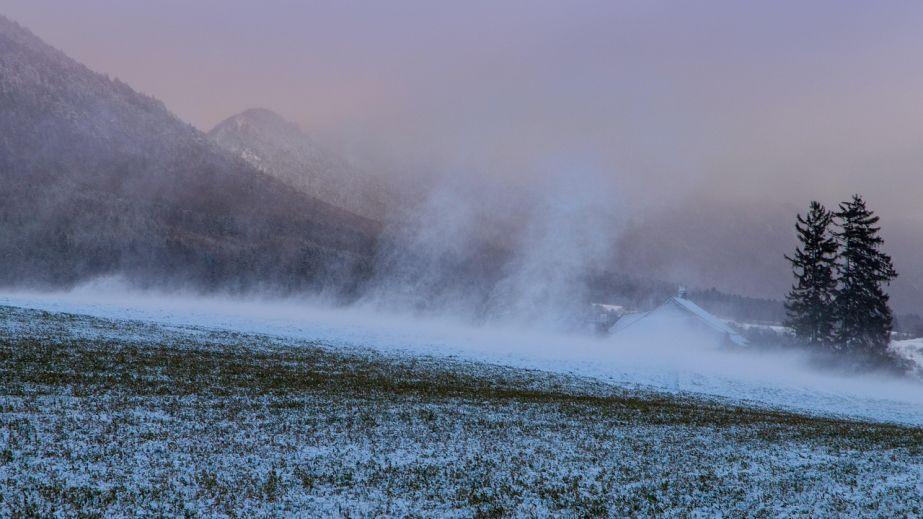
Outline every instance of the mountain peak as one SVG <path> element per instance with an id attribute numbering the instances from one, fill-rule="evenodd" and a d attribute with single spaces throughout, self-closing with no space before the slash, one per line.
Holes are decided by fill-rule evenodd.
<path id="1" fill-rule="evenodd" d="M 251 108 L 224 120 L 207 134 L 216 144 L 240 157 L 262 172 L 274 177 L 297 190 L 365 217 L 377 220 L 384 219 L 389 210 L 396 202 L 386 186 L 378 179 L 356 168 L 345 158 L 317 143 L 301 130 L 298 125 L 265 108 Z"/>
<path id="2" fill-rule="evenodd" d="M 264 130 L 270 129 L 301 134 L 303 133 L 298 125 L 284 118 L 274 111 L 264 108 L 250 108 L 230 117 L 218 124 L 212 132 L 218 131 L 225 125 L 232 125 L 239 130 L 248 127 L 252 127 Z"/>
<path id="3" fill-rule="evenodd" d="M 352 272 L 367 272 L 379 228 L 374 222 L 297 191 L 270 175 L 263 174 L 207 140 L 204 135 L 170 113 L 163 104 L 76 62 L 14 22 L 0 16 L 0 180 L 0 256 L 4 261 L 0 283 L 31 283 L 59 286 L 118 272 L 138 280 L 152 278 L 197 283 L 204 287 L 280 282 L 288 286 L 326 281 L 331 273 L 350 284 Z M 247 120 L 272 120 L 268 111 L 249 112 Z"/>
<path id="4" fill-rule="evenodd" d="M 21 43 L 28 42 L 32 44 L 39 44 L 44 46 L 48 46 L 43 42 L 28 29 L 14 21 L 1 15 L 0 16 L 0 34 L 10 38 L 14 38 Z"/>

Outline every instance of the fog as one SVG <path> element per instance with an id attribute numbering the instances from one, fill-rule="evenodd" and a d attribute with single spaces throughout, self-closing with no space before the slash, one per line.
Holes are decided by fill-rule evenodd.
<path id="1" fill-rule="evenodd" d="M 545 175 L 525 189 L 516 190 L 501 184 L 485 189 L 483 184 L 463 177 L 445 178 L 423 197 L 421 204 L 411 207 L 406 218 L 395 223 L 391 232 L 393 238 L 379 256 L 376 274 L 365 289 L 360 303 L 426 313 L 430 315 L 449 314 L 475 321 L 514 321 L 547 328 L 572 328 L 584 318 L 588 304 L 594 302 L 588 292 L 586 274 L 606 269 L 612 262 L 615 232 L 621 213 L 618 193 L 600 178 L 601 172 L 588 167 L 562 166 L 558 173 Z M 501 206 L 502 212 L 489 212 Z"/>
<path id="2" fill-rule="evenodd" d="M 182 329 L 188 326 L 271 335 L 282 341 L 319 341 L 327 346 L 365 348 L 390 355 L 419 355 L 475 361 L 591 377 L 629 387 L 684 394 L 704 394 L 750 404 L 922 424 L 923 393 L 920 381 L 877 375 L 858 377 L 812 367 L 809 355 L 792 350 L 724 349 L 682 325 L 660 326 L 657 334 L 643 336 L 600 336 L 584 333 L 561 333 L 510 322 L 494 322 L 477 325 L 456 318 L 413 315 L 369 306 L 334 307 L 316 298 L 205 296 L 182 292 L 136 291 L 116 277 L 89 283 L 66 293 L 3 292 L 0 302 L 48 310 L 70 312 L 110 318 L 150 321 Z"/>
<path id="3" fill-rule="evenodd" d="M 438 4 L 417 1 L 382 4 L 217 1 L 185 2 L 9 0 L 4 11 L 75 58 L 160 99 L 179 116 L 203 130 L 245 108 L 264 105 L 299 123 L 311 136 L 406 195 L 406 205 L 385 223 L 380 246 L 356 291 L 343 299 L 334 290 L 285 298 L 269 293 L 167 291 L 148 278 L 145 292 L 121 278 L 103 278 L 65 293 L 8 293 L 5 301 L 48 309 L 258 332 L 343 345 L 466 358 L 582 374 L 620 383 L 888 419 L 920 421 L 920 383 L 871 374 L 858 378 L 813 368 L 810 356 L 794 350 L 724 349 L 698 339 L 690 330 L 667 323 L 652 336 L 599 337 L 587 331 L 589 303 L 607 303 L 592 276 L 614 272 L 753 296 L 780 298 L 792 281 L 783 255 L 793 249 L 793 216 L 815 197 L 830 206 L 858 191 L 883 218 L 884 234 L 902 276 L 893 288 L 898 311 L 923 310 L 923 267 L 919 261 L 923 151 L 923 73 L 917 63 L 923 47 L 923 6 L 895 2 L 872 9 L 858 2 L 745 4 L 718 0 L 697 6 L 661 2 L 579 3 L 533 2 Z"/>
<path id="4" fill-rule="evenodd" d="M 923 6 L 916 3 L 850 1 L 746 3 L 718 0 L 693 4 L 663 2 L 469 2 L 445 6 L 414 0 L 371 5 L 342 2 L 302 2 L 87 0 L 6 0 L 3 12 L 92 68 L 108 73 L 162 100 L 182 118 L 204 130 L 247 107 L 266 106 L 299 123 L 314 136 L 378 174 L 407 186 L 445 188 L 444 177 L 461 174 L 469 184 L 502 185 L 519 192 L 571 174 L 566 168 L 549 167 L 565 157 L 597 168 L 593 185 L 621 194 L 618 224 L 637 233 L 670 236 L 659 242 L 643 240 L 617 246 L 617 268 L 677 282 L 764 297 L 781 297 L 790 284 L 783 256 L 791 247 L 793 215 L 815 197 L 831 205 L 859 191 L 883 217 L 884 233 L 901 275 L 892 289 L 898 311 L 923 311 L 923 269 L 919 265 L 923 152 L 923 73 L 917 63 L 923 49 Z M 500 218 L 481 221 L 480 230 L 532 225 L 505 214 L 506 200 L 479 200 L 467 210 Z"/>

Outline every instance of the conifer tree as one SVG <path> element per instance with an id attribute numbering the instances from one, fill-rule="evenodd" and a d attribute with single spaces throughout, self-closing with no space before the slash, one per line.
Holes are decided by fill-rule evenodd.
<path id="1" fill-rule="evenodd" d="M 805 219 L 798 213 L 795 227 L 800 244 L 796 249 L 793 257 L 786 257 L 792 265 L 796 281 L 786 298 L 785 306 L 787 317 L 786 324 L 794 330 L 797 338 L 806 343 L 814 345 L 831 345 L 835 339 L 836 325 L 833 304 L 836 288 L 835 274 L 837 245 L 835 238 L 830 233 L 830 226 L 833 215 L 818 202 L 812 201 Z"/>
<path id="2" fill-rule="evenodd" d="M 879 250 L 884 241 L 878 234 L 880 228 L 875 225 L 880 218 L 866 208 L 865 201 L 858 195 L 854 195 L 850 202 L 841 203 L 835 215 L 840 231 L 835 234 L 840 248 L 840 259 L 838 263 L 839 291 L 835 307 L 839 323 L 838 342 L 849 350 L 876 356 L 886 356 L 892 327 L 892 314 L 888 304 L 889 297 L 882 288 L 882 284 L 889 284 L 897 275 L 889 256 Z"/>

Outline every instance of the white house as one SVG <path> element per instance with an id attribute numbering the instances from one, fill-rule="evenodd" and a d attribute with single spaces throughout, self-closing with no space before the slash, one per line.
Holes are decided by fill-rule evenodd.
<path id="1" fill-rule="evenodd" d="M 623 315 L 609 330 L 614 337 L 625 338 L 648 339 L 668 336 L 670 340 L 687 338 L 697 342 L 722 346 L 748 346 L 748 341 L 724 322 L 685 297 L 685 291 L 681 289 L 678 295 L 670 298 L 658 307 L 648 312 Z"/>

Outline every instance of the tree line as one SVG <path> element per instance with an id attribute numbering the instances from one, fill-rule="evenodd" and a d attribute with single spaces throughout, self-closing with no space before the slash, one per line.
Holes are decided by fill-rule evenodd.
<path id="1" fill-rule="evenodd" d="M 795 227 L 799 243 L 792 257 L 786 256 L 793 268 L 795 282 L 785 301 L 786 323 L 802 343 L 835 352 L 850 353 L 881 361 L 891 359 L 888 350 L 893 322 L 888 296 L 883 287 L 897 277 L 891 258 L 881 250 L 884 241 L 880 236 L 879 217 L 869 210 L 861 196 L 855 194 L 850 201 L 841 203 L 835 211 L 828 210 L 817 201 L 812 201 L 805 216 L 798 214 Z"/>

